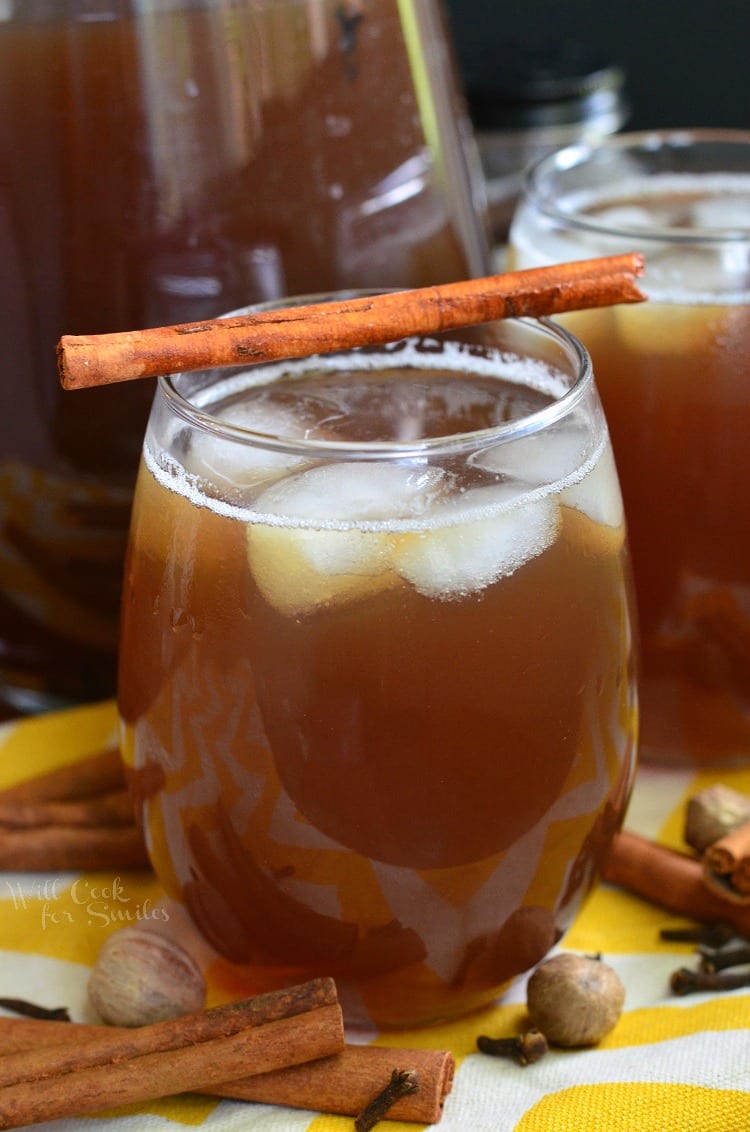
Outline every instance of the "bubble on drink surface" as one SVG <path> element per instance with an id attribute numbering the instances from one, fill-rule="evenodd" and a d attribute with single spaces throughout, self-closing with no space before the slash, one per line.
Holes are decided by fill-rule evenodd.
<path id="1" fill-rule="evenodd" d="M 184 461 L 186 471 L 222 488 L 227 486 L 244 489 L 276 479 L 308 462 L 305 457 L 263 447 L 259 442 L 247 443 L 206 431 L 194 430 Z M 292 441 L 305 439 L 306 423 L 291 408 L 254 401 L 245 403 L 237 402 L 211 412 L 222 422 L 262 436 L 279 437 Z"/>
<path id="2" fill-rule="evenodd" d="M 433 511 L 429 528 L 406 536 L 399 541 L 394 551 L 394 565 L 397 572 L 422 594 L 443 599 L 460 597 L 480 591 L 501 578 L 511 575 L 528 561 L 542 553 L 556 539 L 559 523 L 559 509 L 556 496 L 549 494 L 520 500 L 518 485 L 499 484 L 494 486 L 474 488 L 452 498 Z"/>
<path id="3" fill-rule="evenodd" d="M 422 526 L 424 516 L 449 490 L 452 477 L 442 469 L 426 466 L 423 462 L 397 463 L 364 462 L 359 464 L 333 464 L 318 466 L 286 478 L 264 491 L 257 501 L 258 512 L 247 528 L 248 561 L 257 586 L 271 605 L 286 615 L 300 615 L 325 605 L 361 599 L 401 583 L 392 568 L 393 550 L 400 530 Z"/>
<path id="4" fill-rule="evenodd" d="M 583 420 L 570 414 L 566 419 L 538 432 L 486 448 L 471 458 L 472 465 L 488 472 L 510 476 L 530 486 L 553 485 L 567 479 L 585 464 L 593 446 L 593 432 Z"/>
<path id="5" fill-rule="evenodd" d="M 611 528 L 622 529 L 624 522 L 624 510 L 617 472 L 611 446 L 608 440 L 602 445 L 599 456 L 591 461 L 585 475 L 564 489 L 559 496 L 561 505 L 570 507 L 583 513 L 594 522 Z"/>

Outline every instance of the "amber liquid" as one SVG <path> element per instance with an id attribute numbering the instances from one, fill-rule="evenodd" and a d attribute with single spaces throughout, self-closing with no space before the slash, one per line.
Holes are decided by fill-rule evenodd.
<path id="1" fill-rule="evenodd" d="M 512 235 L 514 261 L 519 267 L 641 248 L 646 254 L 645 288 L 649 303 L 566 316 L 564 322 L 589 348 L 612 438 L 626 510 L 636 586 L 641 646 L 641 748 L 645 759 L 669 764 L 726 765 L 750 758 L 750 482 L 746 470 L 750 415 L 750 278 L 747 231 L 750 226 L 750 181 L 746 174 L 665 175 L 632 183 L 629 194 L 607 190 L 576 198 L 572 210 L 608 226 L 634 229 L 630 238 L 568 227 L 541 215 L 528 202 L 518 211 Z M 725 238 L 674 241 L 653 235 L 653 230 L 706 228 L 725 230 Z M 639 227 L 652 235 L 639 239 Z"/>
<path id="2" fill-rule="evenodd" d="M 419 0 L 412 11 L 428 61 L 426 84 L 417 98 L 397 0 L 370 0 L 359 17 L 334 3 L 284 4 L 249 1 L 131 15 L 128 4 L 85 4 L 78 19 L 64 20 L 40 0 L 28 0 L 20 17 L 0 21 L 0 352 L 4 369 L 0 392 L 0 680 L 22 704 L 105 695 L 112 691 L 121 574 L 133 483 L 152 387 L 144 384 L 62 396 L 57 387 L 54 346 L 62 333 L 93 333 L 199 319 L 262 299 L 345 286 L 415 286 L 483 273 L 486 254 L 472 204 L 457 124 L 459 110 L 432 5 Z M 439 125 L 438 136 L 423 127 L 428 113 Z"/>
<path id="3" fill-rule="evenodd" d="M 661 761 L 725 763 L 750 757 L 750 480 L 746 471 L 750 416 L 750 305 L 663 304 L 656 300 L 647 308 L 575 316 L 570 325 L 591 351 L 616 454 L 626 509 L 638 599 L 642 661 L 641 690 L 641 740 L 644 753 Z"/>
<path id="4" fill-rule="evenodd" d="M 166 488 L 144 464 L 139 478 L 125 591 L 120 701 L 135 792 L 157 874 L 227 962 L 232 987 L 260 989 L 321 973 L 335 975 L 349 1020 L 404 1026 L 462 1013 L 491 1000 L 503 983 L 541 958 L 569 924 L 623 813 L 632 777 L 635 736 L 627 568 L 622 527 L 595 522 L 580 510 L 552 502 L 557 525 L 547 548 L 488 585 L 440 596 L 427 593 L 382 565 L 320 580 L 299 558 L 309 534 L 221 515 Z M 431 545 L 436 533 L 425 519 L 425 530 L 363 531 L 354 537 L 384 539 L 388 554 Z M 386 417 L 407 412 L 397 389 L 387 401 L 375 387 L 369 400 Z M 351 421 L 340 417 L 337 429 L 362 440 L 368 387 Z M 482 419 L 464 406 L 443 431 Z M 433 414 L 444 411 L 433 387 L 433 399 L 415 398 Z"/>

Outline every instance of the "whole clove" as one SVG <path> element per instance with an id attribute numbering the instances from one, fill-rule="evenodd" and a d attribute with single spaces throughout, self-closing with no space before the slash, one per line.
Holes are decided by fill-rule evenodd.
<path id="1" fill-rule="evenodd" d="M 750 973 L 742 974 L 729 974 L 721 972 L 713 972 L 701 970 L 693 971 L 687 968 L 681 968 L 672 973 L 670 984 L 673 993 L 680 996 L 707 991 L 725 991 L 742 988 L 750 987 Z"/>
<path id="2" fill-rule="evenodd" d="M 416 1091 L 419 1084 L 418 1073 L 414 1070 L 401 1070 L 394 1068 L 389 1083 L 368 1104 L 365 1108 L 356 1118 L 354 1124 L 355 1132 L 369 1132 L 380 1120 L 384 1119 L 391 1108 L 399 1099 Z"/>
<path id="3" fill-rule="evenodd" d="M 515 1061 L 520 1065 L 524 1066 L 539 1061 L 548 1051 L 548 1043 L 544 1034 L 535 1027 L 518 1036 L 503 1038 L 494 1038 L 481 1034 L 477 1039 L 477 1048 L 485 1054 L 496 1057 L 505 1057 Z"/>
<path id="4" fill-rule="evenodd" d="M 730 968 L 750 964 L 750 943 L 744 943 L 730 947 L 716 948 L 699 947 L 698 951 L 701 958 L 701 971 L 716 972 Z"/>
<path id="5" fill-rule="evenodd" d="M 718 948 L 736 938 L 741 938 L 733 926 L 725 921 L 716 921 L 709 923 L 701 924 L 680 928 L 665 928 L 660 931 L 660 937 L 663 941 L 676 942 L 693 942 L 713 948 Z"/>
<path id="6" fill-rule="evenodd" d="M 70 1022 L 72 1020 L 66 1007 L 48 1008 L 22 999 L 2 997 L 0 1001 L 0 1008 L 27 1018 L 50 1021 Z"/>

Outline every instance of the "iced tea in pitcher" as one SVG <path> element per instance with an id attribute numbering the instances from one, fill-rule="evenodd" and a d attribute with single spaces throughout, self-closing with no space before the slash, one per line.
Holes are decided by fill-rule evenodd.
<path id="1" fill-rule="evenodd" d="M 98 333 L 204 319 L 238 306 L 314 289 L 421 286 L 485 273 L 486 254 L 450 58 L 435 0 L 225 0 L 65 0 L 10 0 L 0 5 L 0 656 L 0 694 L 22 711 L 101 697 L 113 692 L 119 598 L 132 492 L 152 391 L 147 386 L 98 389 L 83 403 L 60 395 L 55 368 L 55 343 L 63 333 Z"/>
<path id="2" fill-rule="evenodd" d="M 723 763 L 750 759 L 750 482 L 746 470 L 750 406 L 750 134 L 683 133 L 626 137 L 591 150 L 566 151 L 544 161 L 529 175 L 527 195 L 512 228 L 514 262 L 522 267 L 637 249 L 645 252 L 647 303 L 637 310 L 623 306 L 565 316 L 564 323 L 581 337 L 592 354 L 621 477 L 634 563 L 642 644 L 642 746 L 644 757 L 671 763 Z"/>
<path id="3" fill-rule="evenodd" d="M 540 959 L 568 926 L 623 815 L 633 774 L 636 718 L 627 556 L 621 499 L 607 432 L 584 351 L 554 326 L 520 321 L 242 371 L 189 374 L 161 380 L 144 446 L 126 571 L 120 685 L 125 755 L 154 866 L 168 893 L 183 901 L 206 938 L 251 987 L 266 988 L 316 973 L 335 975 L 348 1020 L 405 1026 L 457 1015 L 491 1001 L 505 982 Z"/>

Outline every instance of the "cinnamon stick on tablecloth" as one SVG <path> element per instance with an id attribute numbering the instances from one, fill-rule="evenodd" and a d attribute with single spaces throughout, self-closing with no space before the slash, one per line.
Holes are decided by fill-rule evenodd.
<path id="1" fill-rule="evenodd" d="M 257 1102 L 334 1114 L 354 1116 L 362 1110 L 375 1092 L 386 1084 L 394 1068 L 409 1068 L 418 1072 L 419 1088 L 413 1093 L 400 1099 L 389 1112 L 389 1119 L 422 1123 L 435 1123 L 440 1119 L 445 1099 L 453 1084 L 454 1057 L 446 1050 L 412 1049 L 354 1045 L 347 1045 L 340 1053 L 295 1066 L 272 1071 L 204 1088 L 202 1092 L 226 1098 Z M 0 1055 L 66 1042 L 82 1043 L 102 1032 L 111 1032 L 111 1028 L 74 1023 L 30 1021 L 26 1019 L 0 1018 Z"/>
<path id="2" fill-rule="evenodd" d="M 45 872 L 66 870 L 87 871 L 149 868 L 150 864 L 141 832 L 136 826 L 131 798 L 126 788 L 122 763 L 116 747 L 93 754 L 0 791 L 0 870 Z"/>
<path id="3" fill-rule="evenodd" d="M 298 357 L 397 340 L 412 335 L 431 334 L 498 319 L 523 316 L 534 317 L 646 299 L 634 281 L 644 272 L 644 256 L 635 253 L 532 269 L 407 291 L 234 315 L 228 318 L 136 331 L 88 336 L 65 335 L 58 344 L 58 364 L 63 388 L 79 389 L 131 379 L 192 370 Z"/>
<path id="4" fill-rule="evenodd" d="M 602 869 L 602 879 L 632 892 L 679 915 L 702 922 L 727 921 L 741 935 L 750 936 L 750 906 L 741 906 L 708 889 L 704 882 L 703 866 L 699 860 L 660 845 L 634 833 L 623 831 L 615 835 Z"/>
<path id="5" fill-rule="evenodd" d="M 0 871 L 35 872 L 124 870 L 150 868 L 150 862 L 142 835 L 135 823 L 91 826 L 51 825 L 18 829 L 0 828 Z"/>
<path id="6" fill-rule="evenodd" d="M 124 788 L 76 800 L 5 803 L 0 794 L 0 828 L 13 829 L 28 829 L 43 826 L 69 826 L 73 827 L 118 826 L 133 824 L 134 818 L 133 806 L 128 791 Z"/>
<path id="7" fill-rule="evenodd" d="M 707 848 L 703 856 L 704 879 L 709 888 L 727 899 L 750 904 L 750 820 L 725 835 Z"/>
<path id="8" fill-rule="evenodd" d="M 104 1028 L 81 1043 L 70 1042 L 71 1025 L 67 1023 L 65 1044 L 0 1056 L 0 1128 L 7 1129 L 42 1121 L 77 1115 L 218 1085 L 225 1080 L 268 1072 L 340 1052 L 344 1047 L 342 1017 L 333 980 L 319 979 L 294 987 L 133 1030 Z"/>
<path id="9" fill-rule="evenodd" d="M 731 881 L 732 887 L 735 893 L 742 897 L 742 902 L 746 903 L 750 902 L 750 857 L 745 856 L 739 860 L 737 865 L 731 875 Z"/>
<path id="10" fill-rule="evenodd" d="M 119 790 L 125 785 L 123 766 L 119 750 L 113 747 L 98 751 L 44 773 L 25 780 L 13 786 L 0 790 L 0 805 L 33 804 L 55 801 L 74 801 Z"/>

